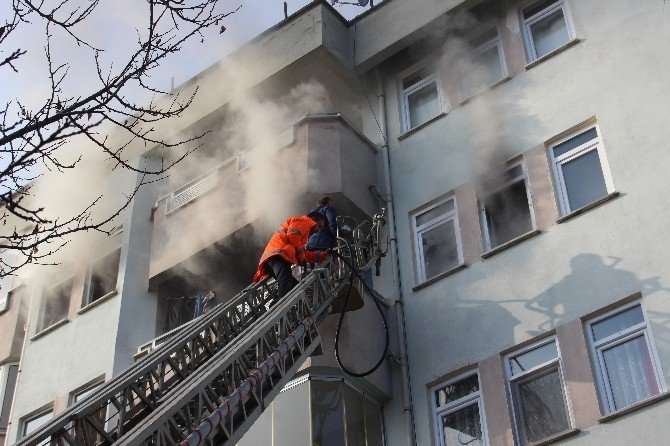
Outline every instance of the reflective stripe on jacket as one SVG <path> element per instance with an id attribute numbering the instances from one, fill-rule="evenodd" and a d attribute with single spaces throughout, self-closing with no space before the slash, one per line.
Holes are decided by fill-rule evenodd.
<path id="1" fill-rule="evenodd" d="M 264 251 L 259 262 L 258 271 L 254 277 L 254 281 L 259 281 L 267 276 L 267 272 L 265 271 L 264 264 L 269 258 L 276 256 L 280 256 L 289 263 L 295 264 L 301 261 L 305 260 L 311 263 L 319 263 L 325 258 L 325 254 L 311 251 L 305 250 L 305 246 L 309 237 L 312 227 L 317 224 L 310 218 L 306 216 L 299 217 L 291 217 L 284 222 L 278 230 L 274 233 Z"/>

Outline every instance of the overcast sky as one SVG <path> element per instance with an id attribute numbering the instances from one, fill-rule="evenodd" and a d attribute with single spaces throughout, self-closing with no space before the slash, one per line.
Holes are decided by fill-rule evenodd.
<path id="1" fill-rule="evenodd" d="M 195 40 L 179 54 L 173 56 L 156 71 L 152 80 L 156 86 L 169 90 L 173 76 L 176 86 L 184 82 L 284 18 L 283 0 L 223 0 L 223 10 L 233 10 L 241 4 L 241 9 L 225 20 L 226 31 L 221 35 L 217 30 L 212 30 L 205 36 L 204 43 Z M 39 104 L 50 90 L 44 54 L 45 32 L 43 25 L 37 22 L 32 26 L 24 26 L 1 49 L 0 57 L 6 57 L 9 51 L 19 46 L 29 52 L 17 63 L 18 75 L 10 70 L 0 70 L 0 103 L 19 98 L 30 107 Z M 136 28 L 142 30 L 146 19 L 146 2 L 135 0 L 101 0 L 98 10 L 76 31 L 90 42 L 100 48 L 104 48 L 103 63 L 109 65 L 123 60 L 124 50 L 136 47 Z M 75 46 L 67 36 L 55 35 L 52 49 L 58 63 L 69 63 L 68 82 L 65 86 L 66 92 L 78 91 L 83 94 L 99 85 L 95 77 L 93 58 L 90 50 Z M 348 5 L 335 5 L 336 9 L 349 20 L 370 8 Z M 289 16 L 313 0 L 287 0 Z M 0 1 L 0 17 L 8 16 L 11 1 Z"/>

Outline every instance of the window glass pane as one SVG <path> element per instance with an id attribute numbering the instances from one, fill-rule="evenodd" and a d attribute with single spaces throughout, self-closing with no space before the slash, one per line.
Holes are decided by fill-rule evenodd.
<path id="1" fill-rule="evenodd" d="M 343 385 L 344 391 L 344 405 L 347 446 L 366 446 L 365 433 L 365 425 L 363 399 L 362 395 L 345 385 Z"/>
<path id="2" fill-rule="evenodd" d="M 446 220 L 446 221 L 431 229 L 422 233 L 420 237 L 423 248 L 423 257 L 426 279 L 433 277 L 440 273 L 447 271 L 459 265 L 459 259 L 457 246 L 454 220 Z"/>
<path id="3" fill-rule="evenodd" d="M 482 432 L 479 409 L 479 405 L 476 403 L 442 416 L 442 426 L 444 434 L 444 442 L 445 446 L 458 445 L 464 445 L 483 446 Z"/>
<path id="4" fill-rule="evenodd" d="M 457 400 L 463 397 L 478 391 L 479 389 L 478 375 L 473 375 L 448 385 L 437 391 L 437 405 L 441 406 Z"/>
<path id="5" fill-rule="evenodd" d="M 403 79 L 403 91 L 415 85 L 424 79 L 434 74 L 436 69 L 434 65 L 430 65 L 420 69 L 414 73 L 408 76 Z"/>
<path id="6" fill-rule="evenodd" d="M 27 435 L 33 432 L 51 420 L 53 416 L 52 412 L 48 412 L 26 420 L 24 423 L 23 436 Z"/>
<path id="7" fill-rule="evenodd" d="M 521 421 L 523 425 L 522 434 L 525 438 L 525 443 L 535 442 L 569 429 L 570 425 L 561 381 L 558 370 L 554 370 L 541 376 L 522 383 L 518 386 L 520 402 Z"/>
<path id="8" fill-rule="evenodd" d="M 575 159 L 560 165 L 563 175 L 565 186 L 567 193 L 570 210 L 578 209 L 595 201 L 607 195 L 607 188 L 601 166 L 598 151 L 594 149 Z"/>
<path id="9" fill-rule="evenodd" d="M 595 128 L 592 128 L 564 142 L 553 147 L 554 155 L 557 158 L 573 149 L 582 145 L 588 142 L 597 138 L 597 132 Z"/>
<path id="10" fill-rule="evenodd" d="M 660 393 L 654 372 L 652 360 L 644 336 L 640 336 L 624 343 L 603 351 L 603 357 L 605 364 L 606 372 L 613 398 L 615 409 L 620 409 Z"/>
<path id="11" fill-rule="evenodd" d="M 116 288 L 121 249 L 119 248 L 112 253 L 95 262 L 92 268 L 89 292 L 89 303 L 93 302 L 106 295 L 116 290 Z"/>
<path id="12" fill-rule="evenodd" d="M 523 13 L 525 19 L 529 18 L 558 2 L 558 0 L 547 0 L 543 1 L 540 1 L 525 9 Z"/>
<path id="13" fill-rule="evenodd" d="M 381 415 L 381 411 L 379 407 L 367 399 L 364 398 L 365 416 L 365 425 L 367 446 L 383 446 L 382 422 Z"/>
<path id="14" fill-rule="evenodd" d="M 42 322 L 40 325 L 40 330 L 48 327 L 67 318 L 73 281 L 71 278 L 51 288 L 45 290 L 44 294 L 42 310 Z"/>
<path id="15" fill-rule="evenodd" d="M 537 57 L 541 57 L 558 48 L 569 41 L 569 36 L 562 8 L 554 13 L 543 19 L 530 25 L 531 34 L 533 39 Z"/>
<path id="16" fill-rule="evenodd" d="M 618 314 L 591 325 L 591 329 L 594 341 L 598 341 L 614 334 L 641 323 L 644 322 L 644 318 L 641 307 L 638 305 Z"/>
<path id="17" fill-rule="evenodd" d="M 7 374 L 7 379 L 5 383 L 4 396 L 2 401 L 0 401 L 0 429 L 4 429 L 8 428 L 9 414 L 14 394 L 18 370 L 18 365 L 4 365 L 8 367 Z M 0 367 L 0 372 L 2 372 L 2 367 Z"/>
<path id="18" fill-rule="evenodd" d="M 490 195 L 483 200 L 484 211 L 489 233 L 490 247 L 491 249 L 522 235 L 532 230 L 532 222 L 525 184 L 523 180 L 514 183 L 499 191 Z"/>
<path id="19" fill-rule="evenodd" d="M 555 342 L 551 342 L 520 355 L 510 358 L 510 360 L 512 375 L 516 375 L 540 365 L 556 359 L 558 355 L 557 347 Z"/>
<path id="20" fill-rule="evenodd" d="M 416 127 L 426 122 L 439 114 L 440 109 L 437 86 L 435 82 L 431 82 L 430 84 L 411 94 L 407 98 L 409 110 L 410 129 Z"/>
<path id="21" fill-rule="evenodd" d="M 416 220 L 416 226 L 419 227 L 447 213 L 454 210 L 454 201 L 450 199 L 427 211 L 421 214 L 417 215 Z"/>
<path id="22" fill-rule="evenodd" d="M 493 46 L 475 56 L 471 64 L 462 76 L 463 82 L 463 96 L 468 97 L 484 88 L 490 86 L 502 78 L 503 74 L 499 51 L 497 46 Z"/>
<path id="23" fill-rule="evenodd" d="M 313 382 L 311 385 L 312 437 L 313 445 L 326 446 L 341 446 L 345 444 L 344 435 L 344 426 L 342 396 L 342 385 L 338 382 Z"/>

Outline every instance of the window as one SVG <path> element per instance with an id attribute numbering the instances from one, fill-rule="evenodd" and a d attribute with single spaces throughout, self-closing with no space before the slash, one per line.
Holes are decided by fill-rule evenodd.
<path id="1" fill-rule="evenodd" d="M 664 382 L 650 332 L 641 305 L 639 303 L 598 318 L 588 323 L 588 333 L 597 370 L 596 375 L 603 407 L 606 412 L 612 412 L 656 395 L 665 390 Z"/>
<path id="2" fill-rule="evenodd" d="M 508 356 L 505 362 L 514 416 L 515 432 L 519 444 L 526 444 L 537 442 L 570 429 L 571 425 L 564 387 L 560 357 L 556 340 L 552 338 Z"/>
<path id="3" fill-rule="evenodd" d="M 526 174 L 522 164 L 518 164 L 507 170 L 502 176 L 490 180 L 483 185 L 484 192 L 479 191 L 480 214 L 485 246 L 487 251 L 512 240 L 533 230 L 535 226 L 535 221 L 532 209 L 532 202 L 527 184 Z"/>
<path id="4" fill-rule="evenodd" d="M 436 429 L 436 437 L 440 446 L 462 445 L 483 446 L 488 444 L 485 433 L 485 425 L 483 408 L 479 384 L 478 375 L 475 373 L 468 376 L 458 378 L 438 387 L 433 393 L 433 405 Z"/>
<path id="5" fill-rule="evenodd" d="M 594 126 L 555 144 L 551 148 L 551 157 L 556 181 L 557 193 L 562 215 L 566 214 L 592 203 L 614 191 L 601 138 L 598 128 Z"/>
<path id="6" fill-rule="evenodd" d="M 419 279 L 422 282 L 454 268 L 463 263 L 459 227 L 454 199 L 450 198 L 413 217 L 414 228 Z"/>
<path id="7" fill-rule="evenodd" d="M 50 408 L 49 411 L 28 417 L 23 420 L 21 434 L 21 438 L 35 431 L 47 423 L 53 418 L 53 414 Z"/>
<path id="8" fill-rule="evenodd" d="M 14 394 L 18 371 L 18 364 L 5 364 L 0 367 L 0 434 L 4 433 L 8 426 L 9 416 Z"/>
<path id="9" fill-rule="evenodd" d="M 92 395 L 102 386 L 103 382 L 98 382 L 87 386 L 82 389 L 76 391 L 71 394 L 70 403 L 71 405 L 84 400 Z M 92 418 L 102 426 L 106 423 L 106 407 L 104 406 L 97 411 Z M 102 440 L 102 436 L 93 429 L 91 429 L 91 435 L 95 436 L 96 442 Z M 71 422 L 65 430 L 70 430 L 74 427 Z"/>
<path id="10" fill-rule="evenodd" d="M 435 117 L 442 112 L 441 98 L 441 94 L 435 67 L 431 66 L 423 68 L 402 79 L 402 93 L 403 125 L 404 131 L 408 131 L 426 122 Z"/>
<path id="11" fill-rule="evenodd" d="M 574 39 L 574 33 L 567 5 L 565 0 L 544 0 L 535 3 L 524 9 L 522 13 L 523 19 L 523 30 L 525 39 L 527 55 L 529 61 L 533 61 L 546 55 L 554 50 L 559 48 Z"/>
<path id="12" fill-rule="evenodd" d="M 507 76 L 507 72 L 501 40 L 496 29 L 493 29 L 470 43 L 474 50 L 471 57 L 461 69 L 461 93 L 463 99 L 469 98 L 479 91 L 492 85 Z"/>
<path id="13" fill-rule="evenodd" d="M 39 332 L 67 318 L 68 314 L 70 298 L 72 290 L 73 278 L 71 277 L 66 280 L 61 282 L 54 286 L 45 289 L 43 292 L 42 302 L 37 331 Z"/>
<path id="14" fill-rule="evenodd" d="M 91 267 L 88 279 L 88 284 L 86 296 L 84 302 L 84 306 L 91 303 L 116 291 L 118 273 L 121 251 L 121 247 L 111 253 L 95 261 Z"/>

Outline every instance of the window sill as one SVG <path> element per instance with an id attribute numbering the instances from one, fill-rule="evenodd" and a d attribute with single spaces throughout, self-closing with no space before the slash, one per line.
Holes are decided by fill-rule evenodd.
<path id="1" fill-rule="evenodd" d="M 420 130 L 438 120 L 443 117 L 448 113 L 443 111 L 434 117 L 423 123 L 411 129 L 400 135 L 397 139 L 400 141 L 415 133 Z"/>
<path id="2" fill-rule="evenodd" d="M 557 219 L 557 223 L 562 223 L 599 206 L 620 196 L 620 193 L 615 191 L 599 199 L 594 202 L 582 207 L 575 210 Z"/>
<path id="3" fill-rule="evenodd" d="M 569 430 L 561 432 L 545 439 L 535 442 L 528 443 L 527 446 L 542 446 L 550 444 L 578 434 L 581 430 L 574 428 Z"/>
<path id="4" fill-rule="evenodd" d="M 48 327 L 37 333 L 30 338 L 31 341 L 33 341 L 40 338 L 62 326 L 71 321 L 68 321 L 70 320 L 66 318 Z"/>
<path id="5" fill-rule="evenodd" d="M 658 402 L 666 399 L 670 397 L 670 392 L 664 392 L 629 406 L 610 413 L 606 415 L 601 417 L 599 420 L 600 423 L 604 423 L 625 415 L 635 411 L 644 407 L 650 406 Z"/>
<path id="6" fill-rule="evenodd" d="M 115 290 L 99 298 L 93 302 L 82 307 L 75 313 L 79 315 L 88 311 L 91 309 L 96 307 L 105 302 L 118 295 L 118 290 Z"/>
<path id="7" fill-rule="evenodd" d="M 482 253 L 481 258 L 486 259 L 500 252 L 510 248 L 528 239 L 540 234 L 542 231 L 538 229 L 534 229 L 520 236 L 502 244 L 486 252 Z"/>
<path id="8" fill-rule="evenodd" d="M 458 106 L 462 106 L 481 96 L 485 95 L 489 91 L 510 80 L 512 77 L 508 75 L 497 81 L 489 86 L 484 88 L 468 97 L 460 102 Z"/>
<path id="9" fill-rule="evenodd" d="M 531 69 L 548 59 L 552 58 L 554 56 L 575 45 L 583 40 L 579 38 L 575 38 L 558 48 L 537 59 L 526 64 L 525 69 L 526 71 Z"/>
<path id="10" fill-rule="evenodd" d="M 464 269 L 469 265 L 463 263 L 449 270 L 439 274 L 413 287 L 411 291 L 415 292 L 428 286 L 446 277 L 454 274 Z"/>

